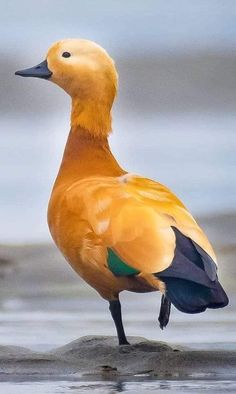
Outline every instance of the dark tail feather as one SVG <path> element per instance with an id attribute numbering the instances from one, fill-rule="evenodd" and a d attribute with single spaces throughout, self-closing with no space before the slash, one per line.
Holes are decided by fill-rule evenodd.
<path id="1" fill-rule="evenodd" d="M 169 299 L 164 295 L 162 295 L 161 302 L 161 304 L 159 316 L 158 321 L 159 319 L 160 328 L 163 330 L 164 327 L 166 327 L 169 321 L 170 314 L 171 310 L 171 303 Z"/>
<path id="2" fill-rule="evenodd" d="M 186 313 L 199 313 L 204 311 L 208 308 L 222 308 L 226 306 L 229 301 L 225 292 L 219 282 L 217 276 L 217 268 L 214 262 L 208 254 L 198 245 L 179 231 L 177 228 L 172 227 L 176 237 L 176 246 L 174 258 L 170 267 L 165 270 L 154 275 L 162 280 L 166 285 L 166 297 L 179 310 Z"/>
<path id="3" fill-rule="evenodd" d="M 208 308 L 213 308 L 213 309 L 225 307 L 228 303 L 228 298 L 226 294 L 218 281 L 215 284 L 214 288 L 209 288 L 197 283 L 183 279 L 173 278 L 166 278 L 161 279 L 165 282 L 167 290 L 166 292 L 166 296 L 177 309 L 183 312 L 191 314 L 203 312 Z"/>

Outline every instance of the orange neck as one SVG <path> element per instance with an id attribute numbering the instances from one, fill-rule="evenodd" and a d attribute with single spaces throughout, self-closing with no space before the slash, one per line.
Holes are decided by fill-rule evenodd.
<path id="1" fill-rule="evenodd" d="M 71 123 L 71 127 L 74 128 L 86 129 L 94 137 L 107 137 L 111 131 L 111 104 L 105 102 L 101 100 L 100 101 L 89 98 L 81 100 L 76 97 L 72 99 Z"/>
<path id="2" fill-rule="evenodd" d="M 56 181 L 55 186 L 59 184 L 70 183 L 75 180 L 95 175 L 104 176 L 119 176 L 124 174 L 125 172 L 119 165 L 112 154 L 109 147 L 107 137 L 97 137 L 91 136 L 90 132 L 80 127 L 72 127 L 68 137 L 62 161 Z"/>

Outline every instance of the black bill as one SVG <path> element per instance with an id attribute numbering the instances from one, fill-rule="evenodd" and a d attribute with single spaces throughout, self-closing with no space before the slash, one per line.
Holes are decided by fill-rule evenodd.
<path id="1" fill-rule="evenodd" d="M 48 69 L 47 60 L 44 60 L 44 61 L 37 65 L 33 67 L 27 69 L 16 71 L 15 74 L 23 77 L 35 77 L 45 79 L 49 79 L 53 73 Z"/>

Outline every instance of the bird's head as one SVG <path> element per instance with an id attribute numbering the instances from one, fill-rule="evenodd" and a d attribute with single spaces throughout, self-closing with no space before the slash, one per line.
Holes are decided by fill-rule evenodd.
<path id="1" fill-rule="evenodd" d="M 36 77 L 50 80 L 65 90 L 72 98 L 72 126 L 79 126 L 89 130 L 94 134 L 104 133 L 108 134 L 111 128 L 111 119 L 110 112 L 117 89 L 118 78 L 114 63 L 111 58 L 104 49 L 92 41 L 81 39 L 66 39 L 55 43 L 49 50 L 44 61 L 34 67 L 16 72 L 16 74 L 25 77 Z"/>

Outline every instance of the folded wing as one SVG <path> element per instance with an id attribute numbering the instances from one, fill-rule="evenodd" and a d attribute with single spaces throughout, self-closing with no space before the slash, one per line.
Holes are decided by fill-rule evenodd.
<path id="1" fill-rule="evenodd" d="M 70 206 L 76 210 L 78 203 L 78 195 L 82 199 L 84 220 L 87 221 L 92 230 L 112 253 L 125 264 L 136 272 L 153 273 L 161 272 L 169 267 L 174 259 L 176 244 L 176 236 L 174 228 L 190 239 L 196 244 L 196 248 L 201 248 L 211 259 L 215 264 L 216 260 L 214 252 L 207 238 L 189 212 L 177 197 L 165 186 L 151 180 L 129 174 L 117 178 L 109 177 L 92 177 L 75 183 L 67 192 L 67 196 Z M 212 276 L 212 265 L 206 257 L 205 269 Z"/>

